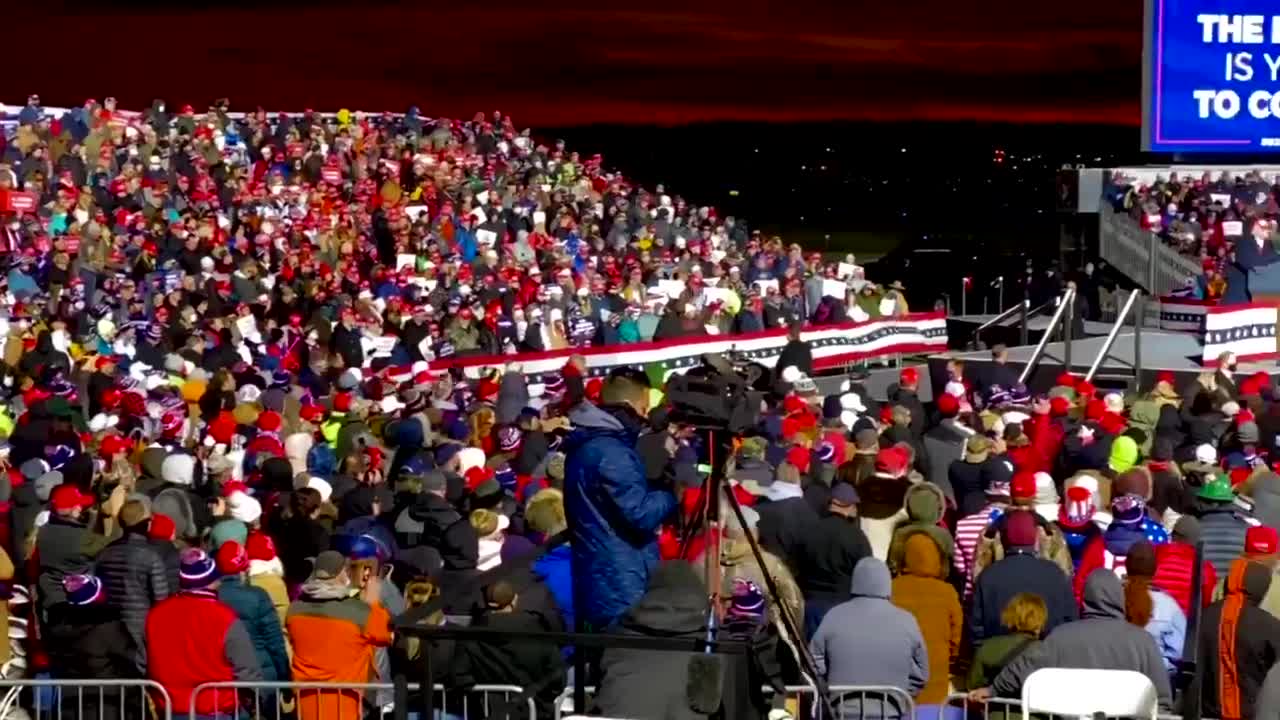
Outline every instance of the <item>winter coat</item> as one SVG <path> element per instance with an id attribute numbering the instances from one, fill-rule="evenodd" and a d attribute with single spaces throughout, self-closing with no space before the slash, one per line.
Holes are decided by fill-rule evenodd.
<path id="1" fill-rule="evenodd" d="M 928 681 L 916 697 L 917 704 L 938 704 L 945 700 L 949 685 L 951 664 L 958 657 L 964 622 L 959 598 L 954 587 L 945 580 L 948 570 L 935 543 L 926 535 L 918 533 L 911 536 L 904 544 L 901 574 L 892 581 L 892 600 L 895 605 L 909 612 L 915 617 L 925 644 L 929 662 Z"/>
<path id="2" fill-rule="evenodd" d="M 892 573 L 900 573 L 902 569 L 902 562 L 906 541 L 917 534 L 926 534 L 937 546 L 945 568 L 951 565 L 954 552 L 954 542 L 950 533 L 940 525 L 946 506 L 946 499 L 942 491 L 932 483 L 927 482 L 911 486 L 908 490 L 904 500 L 904 508 L 907 514 L 908 521 L 895 529 L 889 550 L 887 562 Z"/>
<path id="3" fill-rule="evenodd" d="M 659 558 L 655 531 L 677 504 L 670 491 L 649 488 L 642 463 L 634 448 L 642 421 L 626 408 L 603 409 L 582 401 L 568 413 L 575 429 L 562 443 L 566 457 L 564 481 L 565 509 L 569 519 L 576 615 L 594 628 L 607 627 L 643 595 Z"/>
<path id="4" fill-rule="evenodd" d="M 923 442 L 928 461 L 927 480 L 938 486 L 948 498 L 956 499 L 955 489 L 950 482 L 950 469 L 952 464 L 963 460 L 966 444 L 972 433 L 950 419 L 946 419 L 924 434 Z"/>
<path id="5" fill-rule="evenodd" d="M 1038 637 L 1019 633 L 1012 633 L 987 639 L 974 654 L 970 667 L 966 685 L 968 689 L 988 687 L 1005 667 L 1020 655 L 1037 647 L 1040 641 Z"/>
<path id="6" fill-rule="evenodd" d="M 525 688 L 540 687 L 534 698 L 538 717 L 552 717 L 555 700 L 565 686 L 566 669 L 560 650 L 553 644 L 497 640 L 484 642 L 462 643 L 456 653 L 455 683 L 464 688 L 474 685 L 515 685 Z M 536 632 L 545 630 L 536 617 L 526 612 L 512 611 L 482 615 L 472 626 L 497 631 Z"/>
<path id="7" fill-rule="evenodd" d="M 947 478 L 954 494 L 958 517 L 965 517 L 981 511 L 987 504 L 986 490 L 994 476 L 993 464 L 1003 461 L 988 456 L 980 462 L 969 462 L 962 457 L 952 461 L 947 468 Z"/>
<path id="8" fill-rule="evenodd" d="M 779 603 L 767 602 L 767 610 L 770 621 L 778 628 L 783 628 L 779 605 L 784 606 L 798 626 L 804 616 L 805 600 L 795 578 L 780 558 L 762 548 L 761 554 L 764 560 L 764 568 L 757 562 L 746 539 L 723 538 L 720 547 L 720 569 L 723 587 L 727 590 L 732 590 L 734 580 L 739 578 L 751 581 L 764 592 L 768 593 L 768 585 L 765 579 L 765 571 L 774 578 L 779 594 Z M 696 560 L 693 564 L 701 576 L 705 566 Z"/>
<path id="9" fill-rule="evenodd" d="M 786 562 L 794 576 L 801 577 L 803 572 L 805 540 L 819 520 L 818 514 L 802 495 L 798 486 L 775 482 L 769 489 L 795 493 L 791 497 L 762 501 L 755 506 L 759 519 L 757 530 L 760 545 Z"/>
<path id="10" fill-rule="evenodd" d="M 136 679 L 142 676 L 134 662 L 133 639 L 120 619 L 120 614 L 104 603 L 100 602 L 85 606 L 66 606 L 52 614 L 42 630 L 46 650 L 49 654 L 49 669 L 54 679 Z M 108 687 L 102 706 L 116 710 L 114 715 L 104 713 L 104 717 L 119 717 L 120 693 L 113 693 Z M 97 716 L 97 692 L 83 693 L 84 710 L 94 710 L 93 715 Z M 67 702 L 82 693 L 68 693 Z"/>
<path id="11" fill-rule="evenodd" d="M 1219 578 L 1226 578 L 1231 563 L 1244 551 L 1245 534 L 1250 526 L 1258 522 L 1248 516 L 1237 506 L 1231 503 L 1213 503 L 1204 505 L 1197 514 L 1201 525 L 1201 539 L 1204 545 L 1204 558 L 1212 564 Z"/>
<path id="12" fill-rule="evenodd" d="M 1280 664 L 1275 664 L 1268 672 L 1260 689 L 1254 712 L 1254 720 L 1280 720 Z"/>
<path id="13" fill-rule="evenodd" d="M 895 384 L 891 384 L 887 390 L 888 405 L 905 407 L 910 413 L 911 417 L 910 428 L 912 436 L 917 440 L 923 438 L 928 417 L 923 405 L 916 392 L 902 388 Z M 943 473 L 947 467 L 943 464 Z"/>
<path id="14" fill-rule="evenodd" d="M 47 609 L 65 601 L 65 593 L 62 583 L 65 576 L 86 573 L 91 570 L 94 558 L 108 542 L 107 537 L 93 532 L 84 524 L 78 521 L 54 515 L 39 530 L 36 537 L 36 548 L 40 571 L 38 582 L 40 607 Z"/>
<path id="15" fill-rule="evenodd" d="M 561 544 L 541 555 L 534 563 L 531 569 L 534 577 L 544 585 L 553 598 L 564 628 L 571 632 L 575 625 L 575 615 L 571 563 L 571 552 L 568 544 Z"/>
<path id="16" fill-rule="evenodd" d="M 1009 630 L 1003 626 L 1000 616 L 1009 601 L 1018 593 L 1028 592 L 1040 595 L 1049 611 L 1044 630 L 1049 631 L 1061 624 L 1076 619 L 1076 606 L 1069 577 L 1054 563 L 1023 551 L 1007 555 L 989 567 L 975 579 L 970 620 L 974 645 L 979 645 L 986 638 L 1004 634 Z"/>
<path id="17" fill-rule="evenodd" d="M 395 531 L 400 547 L 411 548 L 422 544 L 439 552 L 443 563 L 444 576 L 441 581 L 458 582 L 475 574 L 479 559 L 479 539 L 475 530 L 464 516 L 444 498 L 432 493 L 424 493 L 417 496 L 415 503 L 402 511 L 395 521 Z"/>
<path id="18" fill-rule="evenodd" d="M 1254 717 L 1253 708 L 1269 670 L 1280 660 L 1280 621 L 1257 606 L 1272 583 L 1272 576 L 1266 567 L 1240 558 L 1229 567 L 1226 587 L 1227 597 L 1210 605 L 1201 616 L 1196 675 L 1191 692 L 1199 685 L 1203 716 L 1234 720 Z M 1238 692 L 1238 705 L 1235 698 L 1223 696 L 1224 669 L 1232 669 L 1235 675 L 1234 687 Z M 1234 618 L 1235 633 L 1224 633 L 1224 619 Z"/>
<path id="19" fill-rule="evenodd" d="M 507 372 L 502 377 L 500 381 L 497 401 L 495 405 L 495 418 L 498 425 L 515 423 L 522 409 L 528 405 L 530 398 L 526 380 L 521 372 Z"/>
<path id="20" fill-rule="evenodd" d="M 847 599 L 855 567 L 864 558 L 872 556 L 872 548 L 856 517 L 846 517 L 832 513 L 827 513 L 811 526 L 804 537 L 799 560 L 799 572 L 794 575 L 800 583 L 805 598 L 836 604 Z"/>
<path id="21" fill-rule="evenodd" d="M 1153 587 L 1148 589 L 1152 602 L 1152 614 L 1145 628 L 1157 645 L 1165 662 L 1166 671 L 1173 672 L 1177 667 L 1177 663 L 1182 660 L 1184 643 L 1186 632 L 1186 618 L 1176 602 L 1169 594 Z"/>
<path id="22" fill-rule="evenodd" d="M 1060 527 L 1055 523 L 1051 523 L 1036 514 L 1039 531 L 1038 555 L 1058 566 L 1065 576 L 1072 576 L 1074 572 L 1074 564 L 1070 550 Z M 1004 550 L 999 539 L 1000 529 L 1003 525 L 1002 519 L 1007 512 L 1024 511 L 1020 509 L 1010 509 L 996 515 L 979 540 L 973 561 L 973 576 L 975 580 L 985 569 L 1004 556 Z M 1026 512 L 1035 512 L 1028 508 Z"/>
<path id="23" fill-rule="evenodd" d="M 1152 586 L 1169 594 L 1178 604 L 1184 615 L 1190 615 L 1190 611 L 1195 554 L 1195 547 L 1187 543 L 1175 541 L 1156 547 L 1156 572 L 1151 582 Z M 1206 606 L 1213 601 L 1214 589 L 1217 584 L 1217 575 L 1212 565 L 1207 560 L 1203 562 L 1201 605 Z"/>
<path id="24" fill-rule="evenodd" d="M 283 628 L 288 608 L 290 602 L 282 564 L 278 557 L 270 560 L 250 560 L 249 579 L 250 584 L 266 592 L 272 603 L 281 626 Z"/>
<path id="25" fill-rule="evenodd" d="M 128 532 L 124 536 L 111 543 L 99 553 L 94 574 L 101 579 L 109 607 L 119 612 L 139 654 L 139 667 L 145 669 L 147 644 L 145 630 L 148 615 L 153 606 L 178 589 L 169 586 L 167 571 L 161 558 L 143 534 Z"/>
<path id="26" fill-rule="evenodd" d="M 323 551 L 329 549 L 329 531 L 316 519 L 291 515 L 287 518 L 278 514 L 268 526 L 268 533 L 276 544 L 278 555 L 284 569 L 284 577 L 287 584 L 294 585 L 302 583 L 310 574 L 311 566 L 310 560 Z"/>
<path id="27" fill-rule="evenodd" d="M 1023 683 L 1037 669 L 1048 667 L 1137 671 L 1147 676 L 1155 687 L 1160 708 L 1166 711 L 1171 708 L 1172 697 L 1169 678 L 1155 643 L 1145 630 L 1125 620 L 1123 591 L 1119 580 L 1113 573 L 1095 572 L 1086 584 L 1082 620 L 1057 626 L 1038 647 L 1023 653 L 1004 668 L 992 684 L 993 693 L 1000 697 L 1018 697 Z"/>
<path id="28" fill-rule="evenodd" d="M 618 648 L 604 649 L 600 663 L 601 678 L 594 699 L 594 711 L 609 717 L 626 718 L 662 718 L 666 720 L 696 720 L 709 717 L 714 708 L 690 708 L 687 687 L 690 683 L 690 664 L 696 653 Z M 617 631 L 629 635 L 669 638 L 703 638 L 706 633 L 706 593 L 689 564 L 681 561 L 671 561 L 654 572 L 652 585 L 621 618 Z"/>
<path id="29" fill-rule="evenodd" d="M 819 672 L 829 685 L 884 686 L 900 688 L 913 697 L 918 696 L 930 678 L 929 660 L 921 630 L 912 614 L 890 603 L 891 581 L 887 565 L 875 559 L 867 559 L 857 563 L 851 588 L 852 598 L 829 610 L 810 642 L 810 648 Z M 891 697 L 887 702 L 871 698 L 864 709 L 861 699 L 849 698 L 841 703 L 840 713 L 846 717 L 898 718 L 907 709 L 896 707 Z"/>
<path id="30" fill-rule="evenodd" d="M 204 691 L 192 698 L 195 687 L 204 682 L 260 682 L 263 678 L 248 632 L 230 607 L 218 601 L 216 593 L 204 589 L 182 591 L 158 603 L 146 618 L 147 655 L 149 659 L 148 676 L 166 689 L 173 704 L 170 710 L 174 713 L 209 715 L 234 712 L 237 702 L 235 693 Z"/>
<path id="31" fill-rule="evenodd" d="M 347 588 L 321 583 L 304 584 L 302 595 L 290 607 L 286 623 L 293 651 L 291 680 L 298 682 L 366 683 L 375 675 L 374 650 L 391 644 L 391 614 L 379 604 L 370 605 L 359 597 L 349 595 Z M 298 714 L 300 720 L 318 720 L 336 717 L 359 717 L 361 712 L 360 696 L 356 694 L 309 691 L 297 692 Z"/>
<path id="32" fill-rule="evenodd" d="M 779 372 L 789 366 L 794 366 L 808 377 L 813 375 L 813 361 L 809 342 L 802 340 L 789 340 L 783 347 L 775 364 Z"/>
<path id="33" fill-rule="evenodd" d="M 264 681 L 284 681 L 290 678 L 289 658 L 285 646 L 281 624 L 271 599 L 266 592 L 245 582 L 239 575 L 222 578 L 217 591 L 218 599 L 234 610 L 248 632 L 261 668 Z"/>

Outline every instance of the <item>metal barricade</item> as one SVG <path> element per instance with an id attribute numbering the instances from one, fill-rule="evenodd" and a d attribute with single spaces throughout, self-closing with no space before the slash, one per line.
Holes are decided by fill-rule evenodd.
<path id="1" fill-rule="evenodd" d="M 839 714 L 835 720 L 908 720 L 915 717 L 915 704 L 910 695 L 900 688 L 884 686 L 832 686 L 828 689 L 837 706 Z M 817 701 L 817 691 L 813 685 L 794 685 L 785 687 L 781 703 L 775 702 L 775 706 L 781 704 L 795 718 L 812 718 L 816 720 L 823 717 Z M 578 709 L 573 707 L 573 688 L 567 688 L 556 700 L 553 720 L 569 720 L 577 713 L 586 712 L 589 708 Z M 772 688 L 766 686 L 763 690 L 768 698 L 775 694 Z M 585 690 L 589 698 L 594 693 L 595 688 L 589 685 Z"/>
<path id="2" fill-rule="evenodd" d="M 1021 720 L 1022 708 L 1020 699 L 991 698 L 984 703 L 969 701 L 966 693 L 955 693 L 948 696 L 944 706 L 951 708 L 958 708 L 963 717 L 956 720 Z M 1075 717 L 1036 712 L 1031 715 L 1037 720 L 1079 720 Z M 1160 713 L 1157 720 L 1181 720 L 1182 715 Z M 1203 718 L 1200 720 L 1217 720 L 1210 718 Z"/>
<path id="3" fill-rule="evenodd" d="M 26 679 L 0 679 L 0 718 L 14 718 L 24 711 L 35 720 L 167 720 L 172 720 L 170 696 L 161 685 L 149 680 L 69 679 Z"/>
<path id="4" fill-rule="evenodd" d="M 286 716 L 300 720 L 391 720 L 395 706 L 390 700 L 394 692 L 394 685 L 387 683 L 214 682 L 202 684 L 193 689 L 187 707 L 190 720 L 240 720 L 251 714 L 260 720 L 285 720 Z M 438 683 L 432 690 L 436 697 L 437 720 L 481 720 L 489 715 L 493 707 L 523 693 L 523 688 L 511 685 L 479 685 L 465 689 L 448 689 Z M 536 702 L 532 698 L 527 701 L 528 720 L 536 720 Z M 430 720 L 419 717 L 419 710 L 411 703 L 407 709 L 409 720 Z M 420 693 L 421 684 L 408 684 L 409 693 Z"/>

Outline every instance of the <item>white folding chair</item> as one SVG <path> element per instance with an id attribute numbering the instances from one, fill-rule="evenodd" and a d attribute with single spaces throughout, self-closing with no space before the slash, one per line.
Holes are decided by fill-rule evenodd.
<path id="1" fill-rule="evenodd" d="M 1059 668 L 1043 668 L 1032 673 L 1023 684 L 1021 699 L 1023 720 L 1030 720 L 1031 713 L 1045 713 L 1075 717 L 1089 717 L 1098 712 L 1111 717 L 1125 717 L 1157 719 L 1158 713 L 1157 692 L 1151 680 L 1145 675 L 1136 671 Z"/>

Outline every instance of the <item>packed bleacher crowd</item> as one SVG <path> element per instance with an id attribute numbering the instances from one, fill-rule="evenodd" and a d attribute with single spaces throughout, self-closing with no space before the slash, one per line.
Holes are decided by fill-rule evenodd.
<path id="1" fill-rule="evenodd" d="M 1142 229 L 1158 234 L 1168 246 L 1201 263 L 1203 274 L 1195 278 L 1181 294 L 1199 299 L 1224 299 L 1227 303 L 1248 301 L 1248 285 L 1242 274 L 1250 269 L 1275 262 L 1276 255 L 1273 245 L 1277 237 L 1277 219 L 1280 215 L 1280 176 L 1268 179 L 1258 170 L 1237 174 L 1226 171 L 1217 174 L 1206 172 L 1197 177 L 1191 173 L 1159 175 L 1149 184 L 1118 173 L 1109 177 L 1104 194 L 1114 209 L 1125 214 Z"/>
<path id="2" fill-rule="evenodd" d="M 950 692 L 1013 698 L 1034 669 L 1055 666 L 1137 670 L 1149 677 L 1165 709 L 1199 696 L 1205 717 L 1262 718 L 1277 713 L 1280 586 L 1270 587 L 1280 553 L 1280 481 L 1267 458 L 1280 458 L 1280 392 L 1265 378 L 1235 376 L 1232 358 L 1181 390 L 1163 377 L 1150 392 L 1129 400 L 1065 375 L 1043 396 L 1022 387 L 998 348 L 992 369 L 976 375 L 954 361 L 929 410 L 917 394 L 926 377 L 908 367 L 881 404 L 854 378 L 824 396 L 798 325 L 905 312 L 901 289 L 882 291 L 850 273 L 656 189 L 650 193 L 559 146 L 540 146 L 503 116 L 460 121 L 352 113 L 231 117 L 226 106 L 123 114 L 108 99 L 50 117 L 31 99 L 5 143 L 0 186 L 36 194 L 38 211 L 6 218 L 0 237 L 11 263 L 4 295 L 0 499 L 0 577 L 29 630 L 8 648 L 7 676 L 155 680 L 174 713 L 211 717 L 266 711 L 251 694 L 192 692 L 205 682 L 389 683 L 396 674 L 459 688 L 517 684 L 548 718 L 580 651 L 548 644 L 439 640 L 394 624 L 406 611 L 423 610 L 422 628 L 468 626 L 513 633 L 572 630 L 705 639 L 712 616 L 719 635 L 748 642 L 707 690 L 696 653 L 607 648 L 591 657 L 592 709 L 622 718 L 761 718 L 783 712 L 771 689 L 810 682 L 901 688 L 926 715 L 956 715 Z M 725 476 L 744 510 L 712 538 L 699 521 L 715 464 L 701 435 L 680 421 L 661 376 L 627 367 L 593 378 L 581 354 L 532 383 L 516 362 L 472 378 L 441 364 L 450 357 L 592 346 L 785 326 L 792 329 L 754 427 L 735 439 Z M 390 691 L 336 694 L 300 690 L 277 701 L 303 720 L 357 715 L 392 701 Z M 66 710 L 131 714 L 113 693 L 87 693 Z M 1201 607 L 1193 605 L 1194 543 L 1206 545 Z M 904 707 L 847 699 L 845 710 L 895 717 Z M 1198 652 L 1184 659 L 1188 618 L 1200 612 Z M 823 291 L 833 279 L 856 291 L 838 299 Z M 707 567 L 721 579 L 708 614 Z"/>

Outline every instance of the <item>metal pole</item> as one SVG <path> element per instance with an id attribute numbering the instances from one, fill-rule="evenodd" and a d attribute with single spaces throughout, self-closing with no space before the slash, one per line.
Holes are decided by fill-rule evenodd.
<path id="1" fill-rule="evenodd" d="M 1159 292 L 1156 286 L 1157 280 L 1157 252 L 1160 241 L 1159 236 L 1153 232 L 1148 234 L 1148 252 L 1149 252 L 1147 280 L 1147 291 L 1153 296 L 1158 296 Z"/>
<path id="2" fill-rule="evenodd" d="M 1072 372 L 1072 343 L 1074 326 L 1075 308 L 1075 297 L 1076 287 L 1069 288 L 1073 295 L 1066 302 L 1067 307 L 1065 313 L 1064 325 L 1068 330 L 1064 333 L 1063 342 L 1064 347 L 1063 355 L 1064 371 L 1068 373 Z"/>
<path id="3" fill-rule="evenodd" d="M 1131 311 L 1140 291 L 1134 290 L 1128 297 L 1115 322 L 1109 332 L 1107 338 L 1085 377 L 1085 381 L 1091 381 L 1103 361 L 1107 357 L 1120 329 Z"/>
<path id="4" fill-rule="evenodd" d="M 1134 376 L 1133 391 L 1137 393 L 1141 392 L 1142 380 L 1142 366 L 1141 339 L 1146 299 L 1140 296 L 1135 300 L 1135 320 L 1133 336 L 1133 356 Z"/>
<path id="5" fill-rule="evenodd" d="M 432 640 L 428 635 L 419 639 L 420 651 L 423 663 L 423 675 L 421 689 L 423 700 L 423 718 L 430 720 L 435 717 L 433 672 L 431 657 L 431 644 Z"/>
<path id="6" fill-rule="evenodd" d="M 1029 343 L 1028 312 L 1029 300 L 1025 298 L 1019 305 L 1020 313 L 1020 338 L 1019 345 L 1024 346 Z"/>
<path id="7" fill-rule="evenodd" d="M 962 278 L 961 303 L 961 315 L 967 315 L 967 289 L 966 284 L 967 278 Z"/>
<path id="8" fill-rule="evenodd" d="M 1003 280 L 1003 276 L 998 276 L 999 288 L 998 298 L 999 310 L 1003 311 L 1004 284 Z"/>
<path id="9" fill-rule="evenodd" d="M 1051 336 L 1061 321 L 1066 308 L 1070 303 L 1075 293 L 1075 289 L 1068 289 L 1062 298 L 1044 334 L 1038 343 L 1035 350 L 1025 366 L 1019 378 L 1019 383 L 1025 383 L 1034 367 L 1038 362 Z"/>

